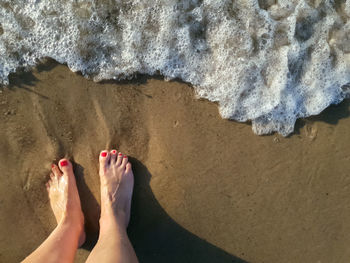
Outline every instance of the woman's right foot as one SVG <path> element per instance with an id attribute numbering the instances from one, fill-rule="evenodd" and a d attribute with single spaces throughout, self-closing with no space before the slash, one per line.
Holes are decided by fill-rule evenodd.
<path id="1" fill-rule="evenodd" d="M 115 220 L 122 225 L 126 229 L 130 219 L 130 215 L 131 203 L 134 181 L 131 165 L 128 161 L 127 156 L 117 152 L 115 149 L 110 152 L 105 150 L 100 153 L 99 162 L 100 160 L 100 167 L 99 172 L 101 184 L 101 217 L 100 221 L 101 223 L 106 221 Z"/>

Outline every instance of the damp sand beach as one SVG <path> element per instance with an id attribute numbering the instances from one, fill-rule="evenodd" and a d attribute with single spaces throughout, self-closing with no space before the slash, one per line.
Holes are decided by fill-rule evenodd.
<path id="1" fill-rule="evenodd" d="M 50 209 L 45 187 L 51 162 L 67 156 L 73 162 L 86 222 L 87 242 L 78 252 L 75 262 L 84 262 L 96 238 L 98 228 L 99 202 L 98 155 L 100 149 L 113 147 L 126 153 L 134 167 L 135 185 L 129 234 L 140 262 L 347 262 L 350 255 L 350 159 L 349 155 L 350 135 L 349 101 L 345 101 L 339 105 L 330 107 L 318 116 L 298 121 L 294 134 L 286 138 L 279 135 L 259 136 L 253 134 L 250 123 L 240 123 L 221 119 L 216 104 L 203 100 L 197 100 L 189 84 L 142 76 L 133 81 L 96 83 L 70 71 L 66 66 L 50 61 L 29 72 L 21 72 L 11 75 L 9 87 L 1 88 L 0 99 L 0 262 L 17 262 L 23 259 L 41 243 L 55 226 L 55 219 Z"/>

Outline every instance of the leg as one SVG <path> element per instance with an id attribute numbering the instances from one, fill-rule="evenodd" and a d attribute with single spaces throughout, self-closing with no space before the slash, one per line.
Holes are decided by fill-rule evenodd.
<path id="1" fill-rule="evenodd" d="M 131 165 L 128 161 L 128 158 L 121 153 L 117 155 L 117 151 L 113 150 L 110 153 L 106 151 L 101 152 L 100 157 L 100 172 L 99 170 L 101 185 L 101 206 L 100 233 L 98 241 L 88 258 L 86 262 L 112 262 L 121 263 L 138 262 L 136 255 L 127 235 L 126 229 L 130 218 L 130 213 L 132 193 L 134 180 Z"/>
<path id="2" fill-rule="evenodd" d="M 80 200 L 72 168 L 72 164 L 67 160 L 64 159 L 59 162 L 59 167 L 53 164 L 49 182 L 46 184 L 49 196 L 51 206 L 57 221 L 57 226 L 47 239 L 30 255 L 22 262 L 48 262 L 52 263 L 59 262 L 73 262 L 77 248 L 85 241 L 84 224 L 84 217 L 81 208 Z"/>

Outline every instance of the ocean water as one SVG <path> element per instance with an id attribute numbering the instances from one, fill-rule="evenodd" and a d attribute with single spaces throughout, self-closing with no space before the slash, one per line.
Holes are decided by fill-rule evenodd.
<path id="1" fill-rule="evenodd" d="M 253 131 L 257 134 L 277 132 L 285 136 L 292 132 L 297 118 L 318 114 L 331 104 L 339 103 L 347 96 L 348 90 L 344 85 L 350 82 L 350 0 L 185 0 L 181 1 L 163 0 L 59 0 L 0 0 L 0 83 L 8 85 L 8 75 L 20 68 L 29 68 L 39 63 L 42 58 L 49 57 L 66 64 L 74 72 L 80 71 L 83 75 L 95 80 L 131 78 L 137 74 L 161 74 L 167 79 L 179 78 L 193 85 L 198 96 L 218 103 L 221 116 L 242 122 L 251 120 Z"/>

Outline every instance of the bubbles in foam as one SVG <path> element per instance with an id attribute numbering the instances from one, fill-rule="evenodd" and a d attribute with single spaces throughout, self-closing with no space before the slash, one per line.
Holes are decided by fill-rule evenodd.
<path id="1" fill-rule="evenodd" d="M 219 103 L 221 117 L 243 121 L 252 120 L 254 133 L 264 134 L 276 131 L 284 135 L 291 133 L 297 118 L 318 114 L 331 103 L 338 103 L 345 98 L 344 85 L 350 82 L 350 0 L 335 1 L 295 0 L 246 0 L 228 1 L 172 0 L 168 1 L 156 0 L 87 0 L 37 1 L 3 0 L 0 4 L 0 82 L 8 84 L 8 75 L 20 67 L 32 67 L 43 57 L 50 57 L 61 63 L 66 63 L 72 71 L 79 71 L 95 80 L 129 78 L 138 73 L 153 75 L 159 72 L 168 79 L 179 78 L 194 85 L 197 95 Z"/>

